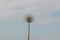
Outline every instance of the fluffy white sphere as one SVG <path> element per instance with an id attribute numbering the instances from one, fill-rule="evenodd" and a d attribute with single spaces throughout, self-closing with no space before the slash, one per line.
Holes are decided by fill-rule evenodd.
<path id="1" fill-rule="evenodd" d="M 30 23 L 34 21 L 34 18 L 32 14 L 26 14 L 24 17 L 24 21 L 28 23 Z"/>

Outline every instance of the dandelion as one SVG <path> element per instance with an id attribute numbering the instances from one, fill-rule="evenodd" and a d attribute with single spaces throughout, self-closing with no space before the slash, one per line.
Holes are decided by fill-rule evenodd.
<path id="1" fill-rule="evenodd" d="M 28 23 L 28 40 L 30 40 L 30 22 L 31 24 L 34 20 L 34 19 L 33 15 L 29 14 L 28 14 L 24 16 L 24 21 Z"/>

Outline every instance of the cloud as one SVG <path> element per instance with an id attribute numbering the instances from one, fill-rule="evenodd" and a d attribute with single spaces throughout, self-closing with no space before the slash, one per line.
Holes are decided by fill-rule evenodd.
<path id="1" fill-rule="evenodd" d="M 44 26 L 42 25 L 47 26 L 49 24 L 60 23 L 60 17 L 58 16 L 59 17 L 49 18 L 50 17 L 46 18 L 47 17 L 40 19 L 36 19 L 34 23 L 35 24 L 41 25 Z"/>
<path id="2" fill-rule="evenodd" d="M 22 18 L 23 15 L 27 13 L 33 13 L 31 14 L 35 15 L 36 18 L 40 17 L 38 15 L 42 16 L 46 15 L 45 16 L 49 14 L 54 14 L 52 12 L 55 10 L 60 9 L 60 4 L 59 6 L 60 1 L 59 0 L 55 1 L 57 0 L 0 0 L 0 12 L 1 10 L 0 14 L 0 18 L 1 20 L 0 21 L 5 21 L 6 20 L 10 21 L 15 20 L 15 22 L 17 18 Z M 46 20 L 51 20 L 49 19 L 43 19 Z M 43 14 L 45 15 L 42 15 Z"/>

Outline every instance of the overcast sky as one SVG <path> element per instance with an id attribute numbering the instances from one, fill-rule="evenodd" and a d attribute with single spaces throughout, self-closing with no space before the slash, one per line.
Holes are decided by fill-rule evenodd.
<path id="1" fill-rule="evenodd" d="M 31 38 L 29 39 L 34 40 L 60 40 L 60 0 L 0 0 L 0 40 L 27 40 L 27 23 L 25 23 L 23 19 L 24 17 L 24 15 L 28 14 L 28 13 L 33 15 L 35 18 L 34 22 L 32 23 L 31 24 Z"/>

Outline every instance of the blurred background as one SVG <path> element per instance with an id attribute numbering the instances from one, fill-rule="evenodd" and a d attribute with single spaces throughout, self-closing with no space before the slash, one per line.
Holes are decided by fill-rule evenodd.
<path id="1" fill-rule="evenodd" d="M 28 29 L 27 31 L 28 27 L 27 27 L 28 25 L 25 21 L 24 23 L 23 17 L 24 19 L 24 15 L 29 13 L 34 15 L 35 19 L 33 23 L 31 23 L 31 28 L 30 26 L 31 32 L 30 40 L 60 40 L 60 0 L 0 0 L 0 40 L 27 40 L 27 33 Z"/>

